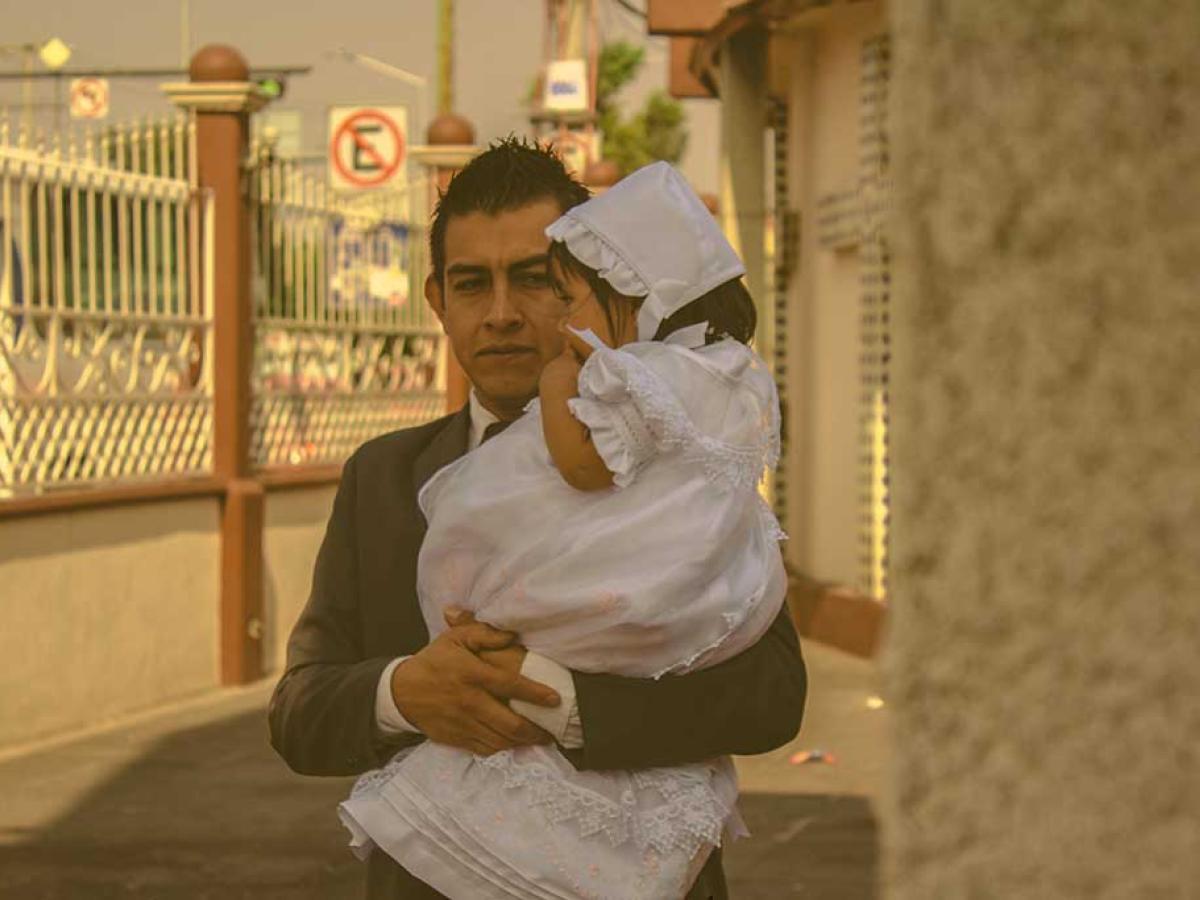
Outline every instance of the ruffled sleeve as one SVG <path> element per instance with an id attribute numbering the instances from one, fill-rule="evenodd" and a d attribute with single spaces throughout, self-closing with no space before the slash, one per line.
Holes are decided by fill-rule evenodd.
<path id="1" fill-rule="evenodd" d="M 779 432 L 778 400 L 770 373 L 744 346 L 725 340 L 698 353 L 659 343 L 634 343 L 624 348 L 595 350 L 582 367 L 579 378 L 579 397 L 570 401 L 571 411 L 591 432 L 593 443 L 620 488 L 633 483 L 639 471 L 658 454 L 679 453 L 682 459 L 700 464 L 712 484 L 736 490 L 755 490 L 766 469 L 777 465 Z"/>
<path id="2" fill-rule="evenodd" d="M 589 429 L 593 444 L 613 477 L 615 486 L 624 488 L 634 481 L 637 473 L 657 452 L 656 439 L 629 384 L 631 366 L 645 369 L 637 359 L 618 350 L 597 350 L 587 360 L 579 374 L 579 397 L 568 401 L 572 415 Z M 662 393 L 671 390 L 647 369 L 644 374 L 655 382 L 648 389 Z"/>

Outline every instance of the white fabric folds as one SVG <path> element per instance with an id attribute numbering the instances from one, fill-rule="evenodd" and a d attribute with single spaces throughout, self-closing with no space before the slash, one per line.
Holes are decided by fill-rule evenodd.
<path id="1" fill-rule="evenodd" d="M 422 611 L 432 636 L 443 631 L 442 611 L 451 604 L 468 608 L 481 620 L 517 632 L 527 647 L 574 670 L 644 677 L 686 672 L 723 661 L 752 645 L 768 628 L 782 605 L 786 587 L 777 524 L 757 493 L 757 482 L 778 454 L 778 403 L 771 374 L 746 346 L 728 339 L 696 350 L 656 341 L 594 351 L 583 367 L 572 412 L 591 429 L 594 444 L 615 476 L 615 488 L 584 493 L 566 485 L 548 456 L 537 402 L 506 431 L 433 476 L 419 496 L 429 526 L 419 560 L 418 583 Z M 679 898 L 723 834 L 738 833 L 735 776 L 728 760 L 639 772 L 579 772 L 553 747 L 524 748 L 485 758 L 427 741 L 361 781 L 340 811 L 361 853 L 375 843 L 448 897 Z"/>
<path id="2" fill-rule="evenodd" d="M 745 274 L 745 268 L 714 219 L 683 177 L 668 163 L 657 162 L 637 170 L 600 195 L 569 210 L 545 230 L 551 241 L 563 242 L 574 257 L 593 269 L 621 294 L 645 298 L 638 315 L 638 340 L 650 342 L 663 320 L 712 289 Z"/>

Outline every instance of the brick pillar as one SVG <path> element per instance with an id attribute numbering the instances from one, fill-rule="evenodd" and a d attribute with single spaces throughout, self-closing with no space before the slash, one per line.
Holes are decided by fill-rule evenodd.
<path id="1" fill-rule="evenodd" d="M 221 510 L 222 560 L 220 611 L 220 665 L 223 684 L 243 684 L 262 675 L 262 538 L 264 494 L 261 484 L 251 477 L 249 458 L 250 383 L 253 355 L 251 292 L 251 242 L 249 214 L 245 201 L 244 165 L 248 152 L 248 116 L 265 102 L 249 79 L 249 68 L 237 49 L 221 45 L 209 45 L 196 52 L 189 69 L 190 83 L 163 86 L 174 103 L 195 115 L 197 166 L 200 189 L 211 193 L 213 207 L 212 246 L 205 250 L 212 253 L 214 352 L 214 474 L 227 484 Z"/>
<path id="2" fill-rule="evenodd" d="M 451 113 L 442 113 L 428 125 L 426 146 L 413 149 L 413 153 L 429 173 L 431 195 L 429 208 L 431 213 L 441 191 L 445 190 L 454 174 L 479 152 L 471 123 L 461 116 Z M 456 411 L 466 404 L 471 387 L 447 340 L 446 345 L 447 396 L 447 412 Z"/>
<path id="3" fill-rule="evenodd" d="M 1200 565 L 1200 106 L 1200 20 L 1194 0 L 1142 4 L 1087 0 L 1058 4 L 908 0 L 891 5 L 896 68 L 892 82 L 894 213 L 892 620 L 884 652 L 896 758 L 884 820 L 889 898 L 1194 898 L 1200 885 Z"/>

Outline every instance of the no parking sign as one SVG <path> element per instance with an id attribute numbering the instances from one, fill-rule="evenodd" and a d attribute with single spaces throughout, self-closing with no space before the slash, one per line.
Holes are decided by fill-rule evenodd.
<path id="1" fill-rule="evenodd" d="M 336 107 L 330 111 L 329 170 L 330 185 L 339 190 L 368 190 L 393 185 L 404 180 L 407 145 L 407 110 L 403 107 L 365 107 Z"/>

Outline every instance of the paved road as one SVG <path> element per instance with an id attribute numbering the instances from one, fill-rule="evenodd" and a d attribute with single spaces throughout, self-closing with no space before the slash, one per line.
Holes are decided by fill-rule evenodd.
<path id="1" fill-rule="evenodd" d="M 0 897 L 27 900 L 55 898 L 187 900 L 253 898 L 360 898 L 362 869 L 345 848 L 345 836 L 332 810 L 349 785 L 345 779 L 306 779 L 288 772 L 267 745 L 264 710 L 269 684 L 222 693 L 90 736 L 0 760 Z M 874 692 L 874 673 L 869 665 L 820 646 L 806 646 L 812 692 L 803 733 L 794 745 L 760 757 L 739 760 L 743 789 L 742 811 L 754 836 L 729 848 L 726 867 L 735 900 L 773 900 L 811 897 L 850 900 L 875 897 L 876 828 L 870 800 L 881 789 L 885 758 L 885 712 L 868 710 L 865 699 Z M 814 747 L 835 753 L 838 764 L 793 766 L 788 760 L 793 751 Z"/>

